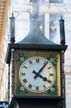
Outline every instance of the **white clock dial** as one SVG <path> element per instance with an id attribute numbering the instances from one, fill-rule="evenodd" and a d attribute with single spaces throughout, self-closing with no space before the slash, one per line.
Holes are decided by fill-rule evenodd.
<path id="1" fill-rule="evenodd" d="M 55 69 L 51 62 L 46 59 L 46 58 L 38 56 L 33 56 L 35 57 L 31 57 L 25 61 L 24 61 L 20 67 L 19 74 L 19 78 L 22 85 L 27 89 L 32 92 L 39 93 L 46 91 L 52 87 L 55 81 L 55 78 L 56 74 Z"/>

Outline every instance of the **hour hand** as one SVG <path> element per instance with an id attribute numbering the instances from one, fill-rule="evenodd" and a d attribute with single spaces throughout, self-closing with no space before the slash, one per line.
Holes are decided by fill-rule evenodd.
<path id="1" fill-rule="evenodd" d="M 42 76 L 43 75 L 38 74 L 37 72 L 33 71 L 33 73 L 42 79 L 44 80 L 42 81 L 47 81 L 47 78 Z M 35 76 L 34 78 L 36 79 Z"/>
<path id="2" fill-rule="evenodd" d="M 38 73 L 34 71 L 32 72 L 36 75 L 34 76 L 35 80 L 37 75 L 39 78 L 39 73 Z"/>
<path id="3" fill-rule="evenodd" d="M 38 77 L 45 67 L 47 65 L 48 61 L 40 68 L 40 69 L 35 75 L 35 79 Z M 34 71 L 33 72 L 34 74 Z"/>

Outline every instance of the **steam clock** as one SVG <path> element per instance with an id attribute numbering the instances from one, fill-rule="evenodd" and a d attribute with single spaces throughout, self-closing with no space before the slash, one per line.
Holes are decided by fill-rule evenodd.
<path id="1" fill-rule="evenodd" d="M 65 81 L 64 74 L 64 51 L 65 51 L 67 47 L 65 44 L 64 24 L 64 20 L 62 18 L 60 21 L 60 28 L 61 44 L 59 45 L 54 43 L 47 39 L 41 31 L 40 29 L 39 16 L 39 0 L 32 0 L 33 10 L 33 14 L 31 15 L 30 26 L 31 26 L 30 31 L 26 37 L 21 41 L 17 43 L 15 43 L 15 28 L 14 26 L 15 20 L 13 15 L 10 19 L 11 21 L 11 39 L 9 44 L 8 45 L 7 57 L 6 61 L 9 67 L 9 73 L 8 71 L 9 76 L 9 80 L 8 78 L 9 84 L 8 83 L 9 88 L 9 108 L 50 108 L 65 108 L 65 86 L 64 79 Z"/>

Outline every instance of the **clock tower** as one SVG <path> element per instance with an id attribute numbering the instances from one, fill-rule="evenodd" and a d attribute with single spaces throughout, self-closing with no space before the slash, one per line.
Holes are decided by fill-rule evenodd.
<path id="1" fill-rule="evenodd" d="M 39 16 L 39 0 L 32 0 L 33 10 L 33 14 L 31 15 L 30 26 L 30 31 L 26 37 L 21 41 L 17 43 L 15 43 L 15 19 L 13 15 L 12 16 L 10 19 L 11 23 L 11 39 L 9 44 L 8 45 L 7 57 L 6 61 L 8 65 L 9 69 L 8 75 L 9 73 L 9 80 L 8 78 L 9 84 L 8 83 L 9 90 L 9 108 L 34 108 L 32 107 L 37 108 L 65 108 L 65 86 L 64 67 L 64 53 L 67 47 L 65 44 L 64 24 L 64 21 L 61 17 L 60 24 L 60 30 L 61 44 L 59 45 L 54 43 L 47 39 L 41 31 L 40 29 Z"/>

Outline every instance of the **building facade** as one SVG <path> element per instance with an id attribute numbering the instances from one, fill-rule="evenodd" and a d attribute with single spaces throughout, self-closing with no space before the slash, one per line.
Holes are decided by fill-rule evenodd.
<path id="1" fill-rule="evenodd" d="M 9 1 L 7 0 L 8 1 L 4 0 L 0 0 L 0 101 L 8 99 L 7 98 L 7 92 L 8 86 L 7 88 L 8 83 L 7 85 L 8 80 L 7 82 L 8 78 L 8 75 L 7 66 L 5 62 L 6 51 L 7 47 L 7 43 L 6 32 L 7 28 L 8 16 L 8 12 L 9 6 L 8 8 L 9 4 Z"/>

